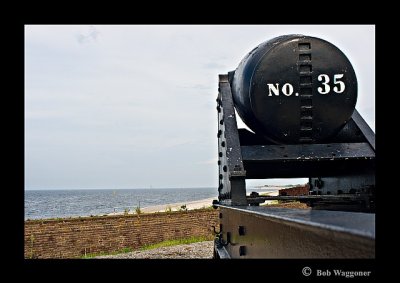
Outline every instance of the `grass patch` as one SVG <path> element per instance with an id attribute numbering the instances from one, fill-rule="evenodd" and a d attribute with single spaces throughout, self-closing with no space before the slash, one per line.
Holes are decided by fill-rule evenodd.
<path id="1" fill-rule="evenodd" d="M 138 215 L 142 213 L 142 211 L 140 207 L 141 206 L 137 206 L 135 209 L 135 213 Z"/>
<path id="2" fill-rule="evenodd" d="M 270 205 L 276 205 L 280 204 L 279 200 L 273 200 L 269 201 L 270 202 L 263 204 L 267 206 Z"/>
<path id="3" fill-rule="evenodd" d="M 214 207 L 211 205 L 207 206 L 205 205 L 201 208 L 198 209 L 201 210 L 199 209 L 207 210 L 214 210 Z"/>
<path id="4" fill-rule="evenodd" d="M 84 259 L 88 259 L 93 258 L 97 256 L 110 255 L 115 255 L 125 253 L 131 252 L 132 250 L 132 249 L 128 247 L 117 251 L 112 252 L 108 252 L 92 253 L 87 253 L 87 254 L 80 257 L 80 258 Z"/>
<path id="5" fill-rule="evenodd" d="M 198 242 L 213 240 L 213 236 L 195 236 L 197 237 L 192 237 L 188 238 L 172 240 L 168 240 L 158 243 L 144 246 L 139 249 L 141 251 L 154 249 L 162 247 L 166 247 L 184 244 L 188 244 Z M 129 248 L 124 248 L 120 250 L 112 252 L 89 253 L 80 257 L 82 259 L 90 259 L 99 256 L 109 255 L 113 255 L 131 252 L 133 251 L 132 249 L 128 247 Z"/>
<path id="6" fill-rule="evenodd" d="M 182 239 L 168 240 L 159 243 L 147 245 L 140 248 L 141 251 L 154 249 L 163 247 L 176 246 L 174 245 L 188 244 L 197 242 L 208 241 L 213 239 L 213 237 L 199 236 L 187 238 Z"/>

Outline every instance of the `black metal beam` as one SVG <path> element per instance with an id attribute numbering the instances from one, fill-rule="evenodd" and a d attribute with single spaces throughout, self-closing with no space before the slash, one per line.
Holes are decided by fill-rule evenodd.
<path id="1" fill-rule="evenodd" d="M 338 143 L 334 144 L 312 144 L 290 145 L 267 145 L 241 146 L 243 161 L 246 171 L 246 178 L 250 179 L 273 178 L 317 177 L 320 176 L 336 176 L 349 174 L 362 173 L 368 168 L 374 168 L 375 160 L 375 153 L 368 143 Z"/>
<path id="2" fill-rule="evenodd" d="M 230 85 L 228 79 L 228 75 L 219 75 L 219 93 L 218 97 L 219 103 L 217 107 L 218 113 L 218 135 L 219 163 L 219 188 L 220 202 L 230 205 L 247 205 L 245 182 L 246 171 L 244 169 L 237 126 L 236 118 Z"/>
<path id="3" fill-rule="evenodd" d="M 266 196 L 248 197 L 248 199 L 252 202 L 256 202 L 260 203 L 264 202 L 268 200 L 289 200 L 310 201 L 324 200 L 331 201 L 356 201 L 365 199 L 361 196 L 355 195 L 300 195 L 298 196 Z"/>
<path id="4" fill-rule="evenodd" d="M 327 144 L 307 144 L 285 145 L 271 145 L 241 146 L 243 158 L 246 161 L 262 161 L 266 160 L 271 161 L 288 161 L 292 162 L 313 161 L 328 160 L 332 161 L 339 160 L 348 160 L 349 158 L 356 159 L 370 159 L 375 157 L 375 153 L 367 143 L 331 143 Z"/>
<path id="5" fill-rule="evenodd" d="M 375 134 L 372 130 L 359 113 L 356 109 L 355 109 L 352 116 L 352 119 L 358 127 L 366 139 L 373 149 L 375 152 Z"/>
<path id="6" fill-rule="evenodd" d="M 291 209 L 250 206 L 245 207 L 241 206 L 232 207 L 220 205 L 222 241 L 225 249 L 231 258 L 375 258 L 375 214 L 335 211 L 331 211 L 304 209 Z"/>

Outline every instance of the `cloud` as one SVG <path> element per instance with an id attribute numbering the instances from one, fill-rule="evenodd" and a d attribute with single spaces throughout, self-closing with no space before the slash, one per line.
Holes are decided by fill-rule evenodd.
<path id="1" fill-rule="evenodd" d="M 375 121 L 375 86 L 374 82 L 375 70 L 374 28 L 370 26 L 215 26 L 93 25 L 26 25 L 25 30 L 25 113 L 26 185 L 39 188 L 63 187 L 66 174 L 77 185 L 94 186 L 98 184 L 120 186 L 139 187 L 152 181 L 153 187 L 216 186 L 218 168 L 215 161 L 217 153 L 217 126 L 215 104 L 218 86 L 218 75 L 235 69 L 244 56 L 258 44 L 281 34 L 296 33 L 318 36 L 331 42 L 343 50 L 355 68 L 359 85 L 359 100 L 356 106 L 368 123 Z M 245 127 L 238 116 L 239 127 Z M 149 174 L 157 169 L 156 175 Z M 122 164 L 117 167 L 111 164 Z"/>
<path id="2" fill-rule="evenodd" d="M 213 88 L 209 85 L 201 84 L 192 84 L 194 85 L 178 86 L 180 88 L 190 89 L 203 90 L 211 89 Z"/>
<path id="3" fill-rule="evenodd" d="M 93 26 L 89 26 L 88 30 L 85 31 L 76 35 L 76 38 L 79 44 L 90 43 L 88 42 L 93 42 L 97 41 L 97 40 L 99 33 L 97 29 Z"/>
<path id="4" fill-rule="evenodd" d="M 214 62 L 210 62 L 206 64 L 203 66 L 207 69 L 225 69 L 227 68 L 226 65 Z"/>
<path id="5" fill-rule="evenodd" d="M 215 165 L 217 164 L 218 158 L 214 157 L 216 158 L 207 159 L 209 160 L 204 160 L 197 162 L 197 164 L 202 165 Z"/>

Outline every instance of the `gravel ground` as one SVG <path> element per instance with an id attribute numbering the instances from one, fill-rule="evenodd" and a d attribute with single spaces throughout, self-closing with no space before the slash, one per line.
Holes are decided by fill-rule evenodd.
<path id="1" fill-rule="evenodd" d="M 100 256 L 93 258 L 100 259 L 211 259 L 213 256 L 213 241 L 204 241 L 190 244 L 178 245 L 169 247 L 165 247 L 142 251 L 135 251 L 116 255 Z"/>

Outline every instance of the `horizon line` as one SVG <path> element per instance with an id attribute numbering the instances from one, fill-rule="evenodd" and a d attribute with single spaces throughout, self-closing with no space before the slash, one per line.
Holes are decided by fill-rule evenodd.
<path id="1" fill-rule="evenodd" d="M 150 189 L 148 190 L 155 189 L 190 189 L 209 188 L 217 188 L 217 186 L 200 186 L 198 187 L 141 187 L 121 188 L 98 188 L 94 187 L 88 188 L 89 187 L 77 188 L 28 188 L 24 188 L 25 191 L 42 190 L 121 190 L 140 189 Z"/>

